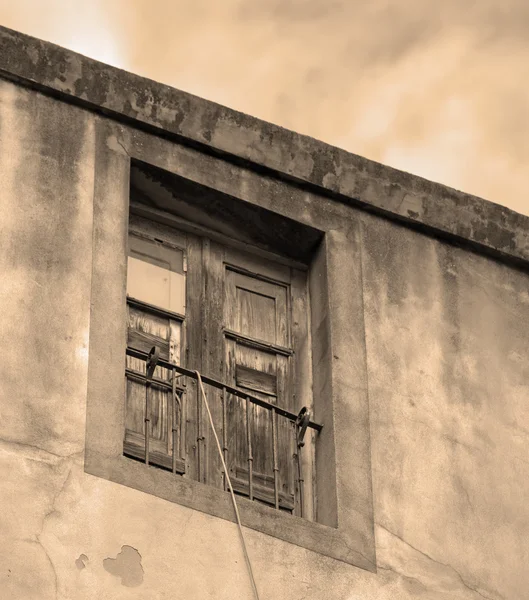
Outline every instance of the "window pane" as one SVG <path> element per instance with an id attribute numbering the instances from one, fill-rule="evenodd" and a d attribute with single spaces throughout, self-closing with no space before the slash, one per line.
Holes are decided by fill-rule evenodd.
<path id="1" fill-rule="evenodd" d="M 158 243 L 130 236 L 129 238 L 130 252 L 128 259 L 127 294 L 133 298 L 181 314 L 185 314 L 185 274 L 183 270 L 183 251 L 165 247 Z"/>

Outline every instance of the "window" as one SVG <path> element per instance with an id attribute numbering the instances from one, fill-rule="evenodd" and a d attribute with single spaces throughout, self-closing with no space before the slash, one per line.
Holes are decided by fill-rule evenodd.
<path id="1" fill-rule="evenodd" d="M 161 359 L 176 364 L 180 363 L 182 324 L 185 317 L 185 275 L 183 250 L 158 240 L 137 233 L 129 236 L 129 245 L 127 285 L 127 347 L 148 355 L 153 345 L 159 348 Z M 172 466 L 169 457 L 173 455 L 173 444 L 180 445 L 179 435 L 173 435 L 174 419 L 181 419 L 174 406 L 170 370 L 157 368 L 146 399 L 145 360 L 132 356 L 127 356 L 126 373 L 126 411 L 124 439 L 124 453 L 129 456 L 142 459 L 146 457 L 145 438 L 145 428 L 150 428 L 149 445 L 151 464 L 166 467 Z M 175 472 L 184 473 L 185 468 L 179 451 Z"/>
<path id="2" fill-rule="evenodd" d="M 218 488 L 227 486 L 194 379 L 175 369 L 200 370 L 208 382 L 211 377 L 221 386 L 208 386 L 208 397 L 223 446 L 232 484 L 238 494 L 299 516 L 312 516 L 313 510 L 308 506 L 305 479 L 311 484 L 313 467 L 312 444 L 298 444 L 301 435 L 310 438 L 299 419 L 297 426 L 294 419 L 302 407 L 311 408 L 311 398 L 297 398 L 293 380 L 300 365 L 310 363 L 297 358 L 309 350 L 306 338 L 308 327 L 306 272 L 233 248 L 202 235 L 166 228 L 134 216 L 129 230 L 127 288 L 127 344 L 124 455 Z M 146 363 L 149 352 L 155 346 L 159 351 L 158 362 L 150 380 L 146 379 Z"/>
<path id="3" fill-rule="evenodd" d="M 96 164 L 94 202 L 94 234 L 86 429 L 85 472 L 166 500 L 169 519 L 181 505 L 227 520 L 235 520 L 230 495 L 226 493 L 218 454 L 198 403 L 193 368 L 202 372 L 218 432 L 225 432 L 230 471 L 240 495 L 239 510 L 244 525 L 262 533 L 369 570 L 375 569 L 374 529 L 361 263 L 362 222 L 340 203 L 243 167 L 134 130 L 133 159 L 105 148 Z M 309 427 L 302 452 L 301 471 L 293 459 L 298 447 L 292 428 L 283 446 L 289 443 L 276 501 L 272 422 L 266 423 L 263 410 L 273 406 L 278 415 L 276 426 L 313 404 L 314 421 L 324 424 L 319 434 Z M 144 365 L 152 335 L 161 355 L 150 389 L 152 393 L 149 450 L 154 466 L 146 467 L 143 405 L 146 391 Z M 242 432 L 248 413 L 255 460 L 248 462 Z M 136 399 L 127 400 L 127 387 L 134 383 Z M 303 519 L 300 504 L 300 480 L 304 480 Z M 248 393 L 255 400 L 245 413 Z M 277 456 L 285 451 L 277 437 Z M 135 286 L 145 276 L 150 285 Z M 125 494 L 129 502 L 136 502 L 135 494 Z M 272 444 L 269 455 L 260 449 Z"/>

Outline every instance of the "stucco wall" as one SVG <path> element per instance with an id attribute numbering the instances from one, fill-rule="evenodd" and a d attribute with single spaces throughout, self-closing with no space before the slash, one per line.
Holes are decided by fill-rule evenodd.
<path id="1" fill-rule="evenodd" d="M 378 573 L 370 573 L 248 529 L 246 537 L 262 599 L 421 600 L 527 599 L 529 583 L 526 573 L 529 511 L 522 501 L 528 497 L 529 391 L 529 278 L 526 273 L 350 208 L 351 218 L 363 221 L 363 269 Z M 124 160 L 122 147 L 103 149 L 96 136 L 100 117 L 9 83 L 0 81 L 0 174 L 2 187 L 0 321 L 2 352 L 0 383 L 0 591 L 6 600 L 91 599 L 227 599 L 252 597 L 237 531 L 234 524 L 84 473 L 85 426 L 94 184 L 107 185 L 109 195 L 123 193 L 123 181 L 94 182 L 95 161 Z"/>
<path id="2" fill-rule="evenodd" d="M 94 171 L 94 123 L 91 115 L 0 81 L 0 171 L 2 215 L 0 219 L 0 340 L 1 344 L 0 379 L 0 465 L 0 527 L 1 549 L 0 596 L 7 598 L 54 598 L 59 575 L 55 574 L 48 528 L 56 515 L 54 501 L 64 486 L 77 481 L 75 474 L 83 463 L 90 297 L 93 177 Z"/>
<path id="3" fill-rule="evenodd" d="M 370 402 L 372 454 L 379 572 L 393 568 L 410 578 L 401 581 L 412 597 L 442 598 L 457 597 L 466 586 L 478 589 L 485 598 L 529 599 L 529 511 L 526 504 L 529 497 L 529 350 L 529 275 L 506 265 L 378 219 L 364 215 L 364 290 Z"/>

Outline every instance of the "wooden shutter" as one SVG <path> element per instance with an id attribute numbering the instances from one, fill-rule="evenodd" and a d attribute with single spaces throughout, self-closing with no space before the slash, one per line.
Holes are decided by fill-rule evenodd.
<path id="1" fill-rule="evenodd" d="M 225 302 L 224 306 L 226 366 L 227 376 L 230 383 L 270 402 L 290 409 L 292 404 L 290 388 L 290 358 L 292 353 L 289 343 L 289 289 L 287 285 L 264 280 L 226 267 Z M 253 460 L 254 495 L 256 499 L 272 504 L 274 499 L 273 446 L 271 412 L 259 406 L 248 404 Z M 239 493 L 248 494 L 247 403 L 239 398 L 231 397 L 230 419 L 231 423 L 230 442 L 233 447 L 230 468 L 235 487 Z M 280 479 L 280 506 L 290 510 L 294 508 L 292 449 L 293 428 L 284 418 L 278 418 L 278 455 Z"/>
<path id="2" fill-rule="evenodd" d="M 181 326 L 185 309 L 185 280 L 183 252 L 175 248 L 169 248 L 157 241 L 130 235 L 127 285 L 128 307 L 128 346 L 146 353 L 156 344 L 160 349 L 160 358 L 176 364 L 180 363 Z M 169 468 L 172 466 L 173 424 L 173 400 L 170 382 L 172 373 L 167 369 L 156 367 L 149 391 L 150 399 L 150 462 Z M 145 428 L 146 386 L 140 375 L 145 375 L 145 361 L 127 356 L 127 378 L 124 453 L 142 460 L 145 456 Z M 179 458 L 179 472 L 184 471 L 183 462 Z M 174 414 L 176 422 L 180 419 L 180 414 Z"/>

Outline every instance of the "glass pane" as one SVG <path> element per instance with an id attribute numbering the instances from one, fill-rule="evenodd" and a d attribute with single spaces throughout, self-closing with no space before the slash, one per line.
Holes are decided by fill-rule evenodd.
<path id="1" fill-rule="evenodd" d="M 127 293 L 130 297 L 176 313 L 185 314 L 185 274 L 183 270 L 183 252 L 179 250 L 165 247 L 158 243 L 138 238 L 134 236 L 129 236 L 130 254 L 128 258 Z"/>

